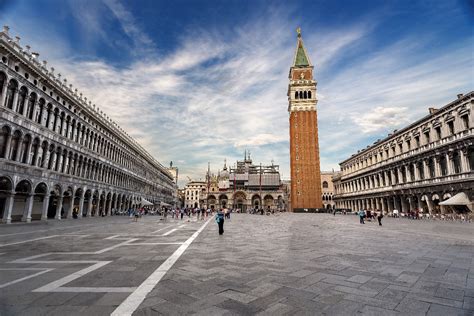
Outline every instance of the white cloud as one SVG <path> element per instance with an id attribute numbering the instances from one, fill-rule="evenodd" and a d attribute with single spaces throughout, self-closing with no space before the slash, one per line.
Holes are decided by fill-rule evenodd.
<path id="1" fill-rule="evenodd" d="M 405 107 L 375 107 L 372 111 L 365 113 L 358 113 L 352 116 L 353 121 L 361 128 L 362 133 L 370 133 L 377 132 L 381 130 L 385 130 L 391 126 L 398 126 L 409 122 L 409 117 L 407 113 L 406 114 L 407 108 Z"/>

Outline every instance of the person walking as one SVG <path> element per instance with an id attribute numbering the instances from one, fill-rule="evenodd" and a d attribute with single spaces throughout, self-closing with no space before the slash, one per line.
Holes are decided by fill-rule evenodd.
<path id="1" fill-rule="evenodd" d="M 184 209 L 183 207 L 180 211 L 180 219 L 183 220 L 184 213 Z"/>
<path id="2" fill-rule="evenodd" d="M 364 222 L 365 212 L 362 210 L 360 210 L 358 214 L 360 219 L 360 224 L 365 224 Z"/>
<path id="3" fill-rule="evenodd" d="M 377 219 L 380 227 L 381 225 L 382 227 L 382 221 L 381 223 L 383 216 L 383 211 L 379 211 L 378 214 Z"/>
<path id="4" fill-rule="evenodd" d="M 221 236 L 224 232 L 224 214 L 220 208 L 216 215 L 215 220 L 218 225 L 219 236 L 220 234 Z"/>

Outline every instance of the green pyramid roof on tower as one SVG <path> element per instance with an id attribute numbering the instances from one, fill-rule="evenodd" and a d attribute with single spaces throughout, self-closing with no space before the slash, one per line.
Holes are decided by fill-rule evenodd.
<path id="1" fill-rule="evenodd" d="M 298 47 L 296 56 L 295 61 L 295 65 L 293 66 L 309 66 L 309 62 L 304 49 L 302 41 L 300 40 L 298 44 Z"/>

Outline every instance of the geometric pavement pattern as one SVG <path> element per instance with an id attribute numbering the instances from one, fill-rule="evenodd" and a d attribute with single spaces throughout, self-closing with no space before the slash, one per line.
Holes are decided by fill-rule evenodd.
<path id="1" fill-rule="evenodd" d="M 0 225 L 0 315 L 109 315 L 185 244 L 184 250 L 134 310 L 134 315 L 360 315 L 474 315 L 474 225 L 461 223 L 384 218 L 382 227 L 372 221 L 361 226 L 356 216 L 321 214 L 282 214 L 269 216 L 233 214 L 231 220 L 225 222 L 225 233 L 220 237 L 213 219 L 204 227 L 205 221 L 168 219 L 166 223 L 153 216 L 141 218 L 138 224 L 123 216 L 21 225 Z"/>

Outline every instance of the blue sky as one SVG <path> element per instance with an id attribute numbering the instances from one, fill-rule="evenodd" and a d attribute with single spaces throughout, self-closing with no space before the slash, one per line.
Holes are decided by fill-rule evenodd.
<path id="1" fill-rule="evenodd" d="M 440 107 L 455 99 L 457 93 L 465 93 L 473 89 L 473 7 L 465 1 L 223 1 L 176 0 L 172 1 L 70 0 L 0 1 L 0 23 L 10 25 L 11 34 L 20 36 L 22 45 L 28 44 L 44 59 L 135 138 L 165 166 L 172 160 L 180 170 L 181 186 L 186 180 L 186 176 L 196 179 L 203 178 L 209 160 L 214 171 L 221 167 L 226 157 L 229 164 L 242 157 L 245 149 L 249 149 L 255 162 L 280 164 L 284 179 L 289 177 L 289 143 L 287 101 L 288 70 L 291 64 L 296 43 L 296 27 L 301 26 L 306 47 L 316 70 L 321 166 L 323 170 L 338 169 L 339 162 L 394 130 L 426 115 L 429 107 Z"/>

